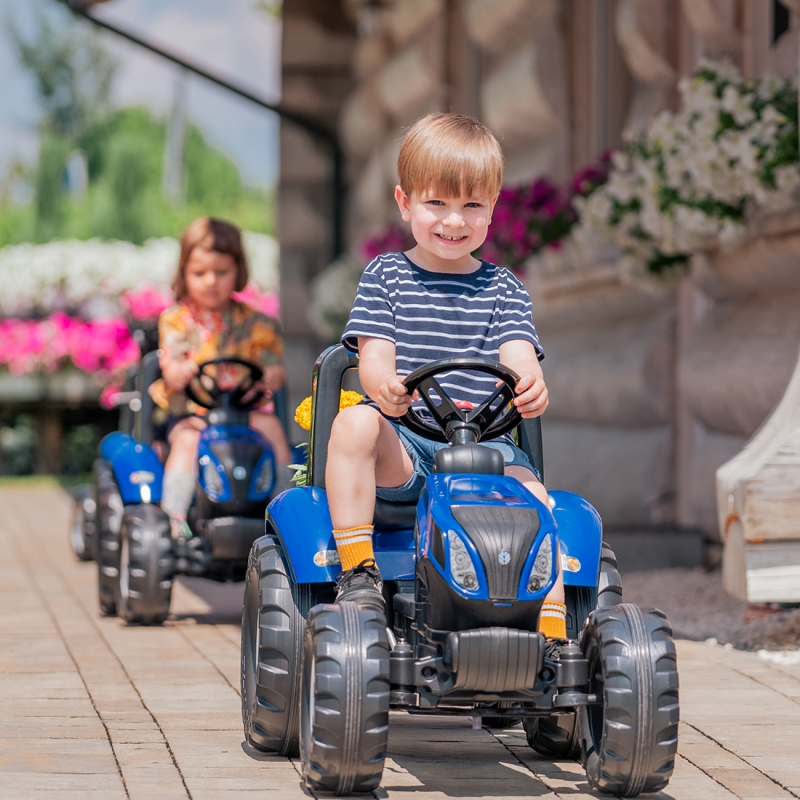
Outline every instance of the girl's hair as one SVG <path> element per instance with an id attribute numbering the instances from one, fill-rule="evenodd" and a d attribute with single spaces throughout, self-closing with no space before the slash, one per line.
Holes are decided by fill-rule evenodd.
<path id="1" fill-rule="evenodd" d="M 212 217 L 201 217 L 190 223 L 181 236 L 178 268 L 172 284 L 172 288 L 178 301 L 183 300 L 187 295 L 185 276 L 185 268 L 193 250 L 198 247 L 204 250 L 232 256 L 237 268 L 235 291 L 242 291 L 248 283 L 249 273 L 239 228 L 232 224 Z"/>
<path id="2" fill-rule="evenodd" d="M 493 197 L 499 193 L 503 178 L 504 154 L 494 135 L 478 119 L 458 114 L 436 112 L 418 120 L 409 128 L 402 142 L 397 165 L 401 188 L 408 195 L 430 190 L 448 197 L 469 196 L 475 191 L 486 191 Z"/>

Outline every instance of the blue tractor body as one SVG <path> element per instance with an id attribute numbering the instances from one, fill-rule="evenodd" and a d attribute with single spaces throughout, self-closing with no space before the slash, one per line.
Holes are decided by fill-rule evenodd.
<path id="1" fill-rule="evenodd" d="M 449 359 L 420 368 L 405 379 L 408 391 L 432 397 L 428 405 L 441 433 L 405 416 L 407 427 L 451 445 L 441 451 L 416 503 L 375 502 L 373 548 L 383 582 L 385 608 L 336 599 L 334 581 L 341 570 L 325 488 L 329 439 L 342 387 L 353 388 L 348 376 L 359 367 L 357 356 L 338 345 L 322 354 L 314 370 L 307 484 L 281 493 L 267 506 L 265 535 L 254 543 L 247 569 L 242 626 L 242 710 L 246 740 L 259 750 L 302 758 L 303 779 L 310 790 L 343 794 L 374 790 L 380 782 L 388 739 L 388 710 L 470 716 L 476 726 L 503 727 L 522 722 L 530 745 L 541 754 L 561 758 L 582 758 L 592 787 L 626 797 L 663 788 L 671 775 L 677 743 L 677 676 L 671 630 L 662 614 L 624 603 L 614 555 L 602 541 L 602 520 L 588 500 L 568 491 L 549 491 L 547 506 L 513 477 L 506 476 L 500 453 L 479 443 L 510 431 L 539 474 L 544 475 L 539 419 L 510 422 L 513 374 L 497 363 Z M 461 411 L 434 380 L 439 371 L 480 368 L 506 384 L 476 410 Z M 563 578 L 568 627 L 566 640 L 546 640 L 538 626 L 544 603 L 560 574 Z"/>
<path id="2" fill-rule="evenodd" d="M 197 487 L 187 521 L 191 536 L 173 537 L 167 516 L 161 509 L 164 469 L 156 447 L 165 450 L 164 432 L 156 430 L 154 405 L 147 388 L 160 376 L 156 352 L 146 354 L 124 393 L 119 430 L 106 436 L 101 442 L 99 457 L 95 463 L 93 492 L 80 500 L 93 511 L 91 520 L 83 514 L 84 527 L 91 521 L 95 534 L 94 556 L 98 563 L 100 606 L 105 614 L 119 614 L 130 622 L 160 623 L 168 614 L 173 576 L 182 573 L 224 580 L 242 578 L 253 542 L 264 533 L 264 510 L 275 489 L 277 472 L 273 448 L 261 434 L 247 426 L 247 403 L 232 390 L 220 390 L 218 395 L 208 399 L 208 425 L 199 433 Z M 279 397 L 279 403 L 285 413 L 285 397 Z M 246 367 L 259 373 L 254 364 Z"/>
<path id="3" fill-rule="evenodd" d="M 452 514 L 452 505 L 487 504 L 503 507 L 510 505 L 536 509 L 543 522 L 542 532 L 530 549 L 522 574 L 530 573 L 530 563 L 547 533 L 557 532 L 565 585 L 595 587 L 597 583 L 602 539 L 602 523 L 595 509 L 585 500 L 572 492 L 556 491 L 550 493 L 553 503 L 552 509 L 547 509 L 514 478 L 452 474 L 444 476 L 430 475 L 416 509 L 416 523 L 419 527 L 419 555 L 413 526 L 397 529 L 375 529 L 374 550 L 381 574 L 385 580 L 413 580 L 415 559 L 428 553 L 432 526 L 444 531 L 459 531 L 470 549 L 475 547 Z M 325 490 L 307 485 L 289 490 L 276 498 L 267 508 L 267 526 L 281 543 L 293 581 L 298 584 L 332 583 L 341 569 L 334 539 Z M 477 593 L 467 591 L 451 578 L 453 574 L 435 560 L 436 568 L 460 595 L 488 600 L 486 578 L 480 578 L 481 588 Z M 481 566 L 479 576 L 485 576 Z"/>

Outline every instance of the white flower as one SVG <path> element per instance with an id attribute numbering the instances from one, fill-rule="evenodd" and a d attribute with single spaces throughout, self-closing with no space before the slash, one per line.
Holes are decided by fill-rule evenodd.
<path id="1" fill-rule="evenodd" d="M 141 246 L 121 241 L 103 241 L 99 239 L 54 241 L 43 245 L 23 244 L 0 249 L 0 314 L 9 315 L 81 306 L 99 295 L 115 302 L 123 291 L 148 283 L 158 287 L 168 287 L 171 283 L 178 263 L 179 243 L 171 238 L 150 239 Z M 275 291 L 278 286 L 278 246 L 274 238 L 261 234 L 244 232 L 244 242 L 253 281 L 262 291 Z"/>
<path id="2" fill-rule="evenodd" d="M 736 68 L 729 64 L 706 61 L 701 65 L 708 73 L 679 83 L 683 103 L 677 113 L 665 111 L 657 115 L 628 151 L 613 157 L 610 179 L 587 199 L 575 204 L 581 218 L 574 237 L 587 238 L 582 229 L 598 239 L 610 241 L 644 264 L 658 253 L 679 257 L 704 248 L 716 239 L 726 248 L 739 240 L 744 229 L 739 210 L 782 209 L 800 198 L 800 165 L 794 162 L 774 168 L 774 187 L 764 181 L 763 171 L 791 122 L 771 102 L 786 84 L 768 77 L 755 84 L 744 84 Z M 621 205 L 627 209 L 622 219 L 615 219 L 613 211 Z M 766 103 L 757 115 L 755 103 Z"/>

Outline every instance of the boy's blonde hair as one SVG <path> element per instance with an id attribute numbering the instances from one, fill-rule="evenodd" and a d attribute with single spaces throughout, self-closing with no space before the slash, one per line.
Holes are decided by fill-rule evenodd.
<path id="1" fill-rule="evenodd" d="M 430 190 L 447 197 L 470 196 L 476 191 L 485 191 L 493 197 L 498 194 L 503 180 L 504 157 L 502 149 L 493 134 L 477 119 L 460 114 L 436 112 L 419 119 L 408 130 L 402 142 L 397 165 L 401 188 L 409 196 Z"/>

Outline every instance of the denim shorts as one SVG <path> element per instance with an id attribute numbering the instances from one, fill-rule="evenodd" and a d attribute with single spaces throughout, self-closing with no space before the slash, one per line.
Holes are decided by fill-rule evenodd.
<path id="1" fill-rule="evenodd" d="M 429 440 L 399 424 L 391 422 L 411 459 L 414 467 L 414 472 L 410 479 L 402 486 L 393 488 L 377 487 L 377 496 L 383 499 L 396 502 L 412 502 L 418 500 L 428 475 L 432 472 L 436 455 L 439 450 L 450 445 Z M 514 445 L 505 441 L 490 440 L 480 444 L 500 451 L 504 458 L 505 466 L 519 466 L 530 470 L 539 481 L 540 476 L 524 452 Z"/>

